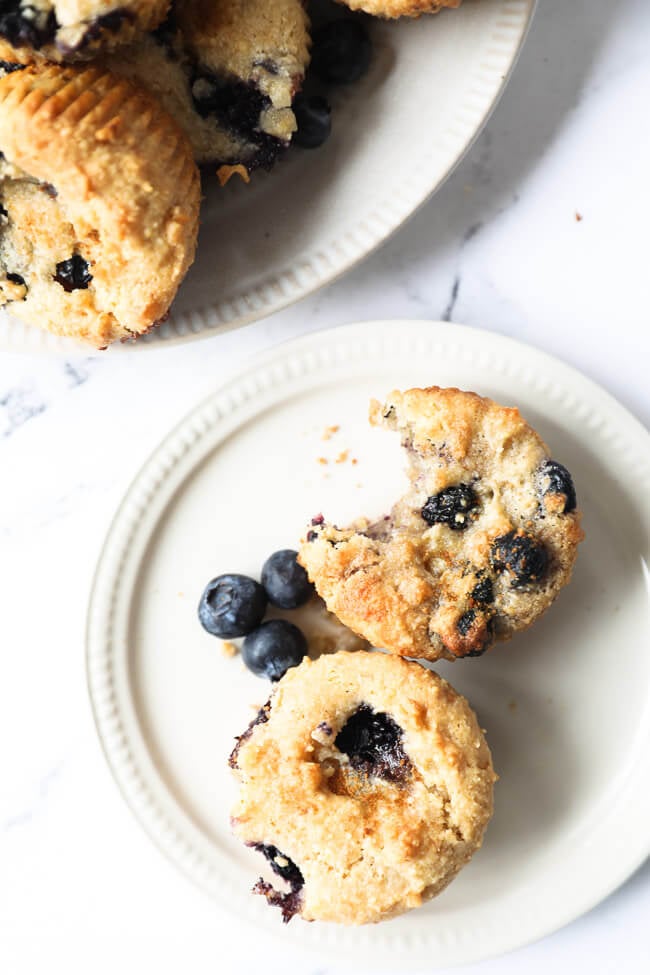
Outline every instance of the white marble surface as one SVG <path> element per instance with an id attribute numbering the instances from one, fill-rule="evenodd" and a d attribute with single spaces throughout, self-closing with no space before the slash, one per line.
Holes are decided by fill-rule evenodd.
<path id="1" fill-rule="evenodd" d="M 0 666 L 0 967 L 2 973 L 153 971 L 335 974 L 327 959 L 295 955 L 223 916 L 167 864 L 142 833 L 114 787 L 95 736 L 85 688 L 83 632 L 89 581 L 110 516 L 139 466 L 170 426 L 250 354 L 302 332 L 361 318 L 394 317 L 448 318 L 515 336 L 559 356 L 597 380 L 646 423 L 650 418 L 649 356 L 650 282 L 647 221 L 650 210 L 650 130 L 648 126 L 650 6 L 646 0 L 541 0 L 536 20 L 512 82 L 483 135 L 439 194 L 389 244 L 344 279 L 294 308 L 236 333 L 148 355 L 79 356 L 66 361 L 5 354 L 0 361 L 0 574 L 2 651 Z M 584 964 L 590 974 L 649 971 L 650 864 L 646 863 L 621 889 L 589 914 L 535 945 L 465 970 L 477 974 L 562 971 Z"/>

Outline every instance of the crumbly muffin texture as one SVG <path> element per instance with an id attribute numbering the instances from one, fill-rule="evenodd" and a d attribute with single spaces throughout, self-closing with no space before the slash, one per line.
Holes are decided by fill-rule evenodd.
<path id="1" fill-rule="evenodd" d="M 392 392 L 385 404 L 371 403 L 370 422 L 399 432 L 408 457 L 409 492 L 395 504 L 390 515 L 375 524 L 363 520 L 343 530 L 319 517 L 310 525 L 299 558 L 326 604 L 343 622 L 375 645 L 397 654 L 432 660 L 480 655 L 497 640 L 504 640 L 533 623 L 547 608 L 569 580 L 583 534 L 572 479 L 566 468 L 551 459 L 549 448 L 518 412 L 470 392 L 435 387 Z"/>
<path id="2" fill-rule="evenodd" d="M 85 340 L 100 348 L 113 341 L 145 332 L 164 317 L 195 252 L 200 191 L 198 174 L 188 142 L 172 120 L 147 93 L 99 68 L 50 65 L 8 73 L 0 81 L 0 306 L 7 304 L 13 315 L 53 332 Z"/>
<path id="3" fill-rule="evenodd" d="M 241 787 L 232 815 L 233 832 L 246 844 L 263 854 L 287 889 L 282 891 L 260 878 L 255 890 L 281 909 L 285 921 L 297 914 L 306 920 L 321 920 L 349 924 L 373 923 L 409 910 L 441 892 L 480 846 L 492 812 L 494 774 L 489 750 L 471 707 L 447 682 L 418 664 L 377 652 L 337 653 L 290 668 L 251 726 L 239 739 L 230 761 Z"/>
<path id="4" fill-rule="evenodd" d="M 111 70 L 146 85 L 189 135 L 197 162 L 204 164 L 244 165 L 247 170 L 270 166 L 289 144 L 297 125 L 291 102 L 301 85 L 309 60 L 309 23 L 302 0 L 187 0 L 175 4 L 165 25 L 157 32 L 113 54 L 107 62 Z"/>
<path id="5" fill-rule="evenodd" d="M 394 19 L 402 17 L 411 17 L 416 18 L 424 14 L 435 14 L 446 8 L 458 8 L 463 0 L 337 0 L 354 11 L 363 11 L 374 16 L 389 19 Z"/>
<path id="6" fill-rule="evenodd" d="M 92 58 L 100 51 L 133 41 L 137 36 L 153 29 L 165 18 L 170 0 L 0 0 L 0 60 L 28 64 L 39 60 L 64 61 Z"/>

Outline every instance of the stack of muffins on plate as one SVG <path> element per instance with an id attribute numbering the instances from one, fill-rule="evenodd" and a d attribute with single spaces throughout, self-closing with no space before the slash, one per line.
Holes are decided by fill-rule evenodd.
<path id="1" fill-rule="evenodd" d="M 0 304 L 10 304 L 13 314 L 51 331 L 84 339 L 99 347 L 146 332 L 163 320 L 195 253 L 199 218 L 200 182 L 197 163 L 248 167 L 268 166 L 289 141 L 296 124 L 291 105 L 309 59 L 308 19 L 300 0 L 185 0 L 171 6 L 167 0 L 84 0 L 38 4 L 4 0 L 0 6 L 0 57 L 4 74 L 0 88 Z"/>
<path id="2" fill-rule="evenodd" d="M 251 170 L 271 167 L 287 148 L 297 128 L 295 104 L 310 58 L 309 17 L 301 0 L 0 0 L 0 304 L 30 324 L 101 347 L 148 332 L 164 319 L 196 251 L 201 183 L 196 164 L 216 168 L 224 182 L 235 172 L 247 181 Z M 357 3 L 350 0 L 350 7 L 386 17 L 421 14 L 458 2 Z"/>

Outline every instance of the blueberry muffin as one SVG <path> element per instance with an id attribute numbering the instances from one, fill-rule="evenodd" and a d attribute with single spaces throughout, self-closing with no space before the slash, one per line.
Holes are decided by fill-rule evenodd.
<path id="1" fill-rule="evenodd" d="M 115 53 L 107 63 L 111 70 L 145 84 L 159 99 L 189 135 L 197 162 L 205 164 L 243 165 L 249 171 L 262 167 L 269 168 L 290 142 L 297 125 L 291 102 L 301 85 L 309 59 L 308 19 L 301 0 L 186 0 L 175 4 L 165 26 L 136 44 Z"/>
<path id="2" fill-rule="evenodd" d="M 357 11 L 363 11 L 374 16 L 390 19 L 402 17 L 418 17 L 424 14 L 432 14 L 437 13 L 444 8 L 458 8 L 462 0 L 338 0 L 352 10 Z"/>
<path id="3" fill-rule="evenodd" d="M 29 64 L 37 60 L 63 61 L 92 58 L 98 51 L 133 41 L 140 34 L 154 29 L 165 18 L 170 0 L 0 0 L 0 60 Z"/>
<path id="4" fill-rule="evenodd" d="M 497 640 L 504 640 L 531 624 L 544 612 L 570 578 L 582 534 L 574 487 L 568 470 L 550 457 L 549 448 L 514 408 L 506 408 L 470 392 L 433 387 L 392 393 L 385 405 L 371 404 L 371 423 L 399 431 L 409 462 L 410 491 L 394 505 L 391 514 L 374 524 L 364 521 L 342 530 L 318 516 L 310 526 L 299 558 L 331 612 L 374 645 L 398 654 L 433 660 L 480 655 Z"/>
<path id="5" fill-rule="evenodd" d="M 282 891 L 261 878 L 253 890 L 281 909 L 285 922 L 294 917 L 350 924 L 376 922 L 411 909 L 440 893 L 479 848 L 493 808 L 494 775 L 489 749 L 469 704 L 437 675 L 418 664 L 377 652 L 339 653 L 313 661 L 308 658 L 281 679 L 269 701 L 238 741 L 230 760 L 241 788 L 232 816 L 232 829 L 243 842 L 263 855 L 287 889 Z"/>
<path id="6" fill-rule="evenodd" d="M 200 182 L 190 147 L 175 123 L 148 94 L 98 68 L 49 65 L 6 74 L 0 81 L 0 305 L 8 305 L 13 314 L 49 331 L 87 341 L 98 347 L 145 332 L 163 318 L 194 255 L 197 234 Z"/>

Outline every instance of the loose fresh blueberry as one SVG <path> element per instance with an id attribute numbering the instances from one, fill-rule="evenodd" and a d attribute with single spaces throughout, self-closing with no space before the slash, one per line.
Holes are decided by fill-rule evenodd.
<path id="1" fill-rule="evenodd" d="M 421 510 L 421 516 L 431 526 L 438 523 L 443 523 L 453 530 L 465 530 L 473 519 L 478 506 L 478 499 L 472 488 L 468 485 L 462 483 L 444 489 L 437 494 L 428 498 Z"/>
<path id="2" fill-rule="evenodd" d="M 538 583 L 544 575 L 548 566 L 548 554 L 542 543 L 526 533 L 512 531 L 495 539 L 491 548 L 491 559 L 494 569 L 500 572 L 507 571 L 512 574 L 511 588 L 520 588 L 530 583 Z"/>
<path id="3" fill-rule="evenodd" d="M 54 278 L 64 289 L 68 293 L 77 290 L 83 290 L 87 289 L 90 282 L 93 278 L 89 271 L 89 264 L 79 255 L 75 253 L 70 259 L 60 262 L 56 266 L 56 272 Z"/>
<path id="4" fill-rule="evenodd" d="M 309 149 L 321 146 L 327 139 L 331 132 L 331 109 L 326 99 L 318 95 L 310 96 L 298 94 L 292 104 L 298 127 L 293 137 L 293 142 L 300 147 Z"/>
<path id="5" fill-rule="evenodd" d="M 368 705 L 362 704 L 351 716 L 336 737 L 334 746 L 349 757 L 351 767 L 368 776 L 376 776 L 390 781 L 399 782 L 407 778 L 411 771 L 411 763 L 404 751 L 402 743 L 403 732 L 399 725 L 385 712 L 376 712 Z"/>
<path id="6" fill-rule="evenodd" d="M 551 494 L 564 494 L 566 499 L 562 513 L 568 513 L 576 509 L 577 503 L 576 493 L 571 475 L 564 465 L 552 460 L 547 460 L 539 470 L 539 474 L 542 495 Z"/>
<path id="7" fill-rule="evenodd" d="M 311 67 L 315 74 L 325 83 L 351 83 L 357 81 L 367 70 L 370 63 L 372 48 L 371 42 L 365 26 L 358 21 L 350 19 L 340 19 L 330 22 L 319 29 L 314 33 Z"/>
<path id="8" fill-rule="evenodd" d="M 299 664 L 307 653 L 307 641 L 301 630 L 293 624 L 285 620 L 268 620 L 247 635 L 242 647 L 242 658 L 247 667 L 258 676 L 277 681 L 285 674 L 288 669 Z"/>
<path id="9" fill-rule="evenodd" d="M 491 604 L 494 600 L 494 594 L 493 583 L 490 577 L 487 576 L 480 580 L 471 592 L 470 597 L 476 602 L 480 604 Z"/>
<path id="10" fill-rule="evenodd" d="M 267 593 L 270 603 L 284 609 L 294 609 L 302 605 L 309 599 L 313 592 L 313 588 L 309 580 L 305 569 L 297 563 L 298 552 L 291 550 L 281 550 L 272 554 L 264 564 L 261 576 L 261 581 Z"/>
<path id="11" fill-rule="evenodd" d="M 203 592 L 198 609 L 199 620 L 206 631 L 221 638 L 230 638 L 244 636 L 254 630 L 263 618 L 267 604 L 266 592 L 258 582 L 247 576 L 236 574 L 224 574 L 210 581 Z"/>

